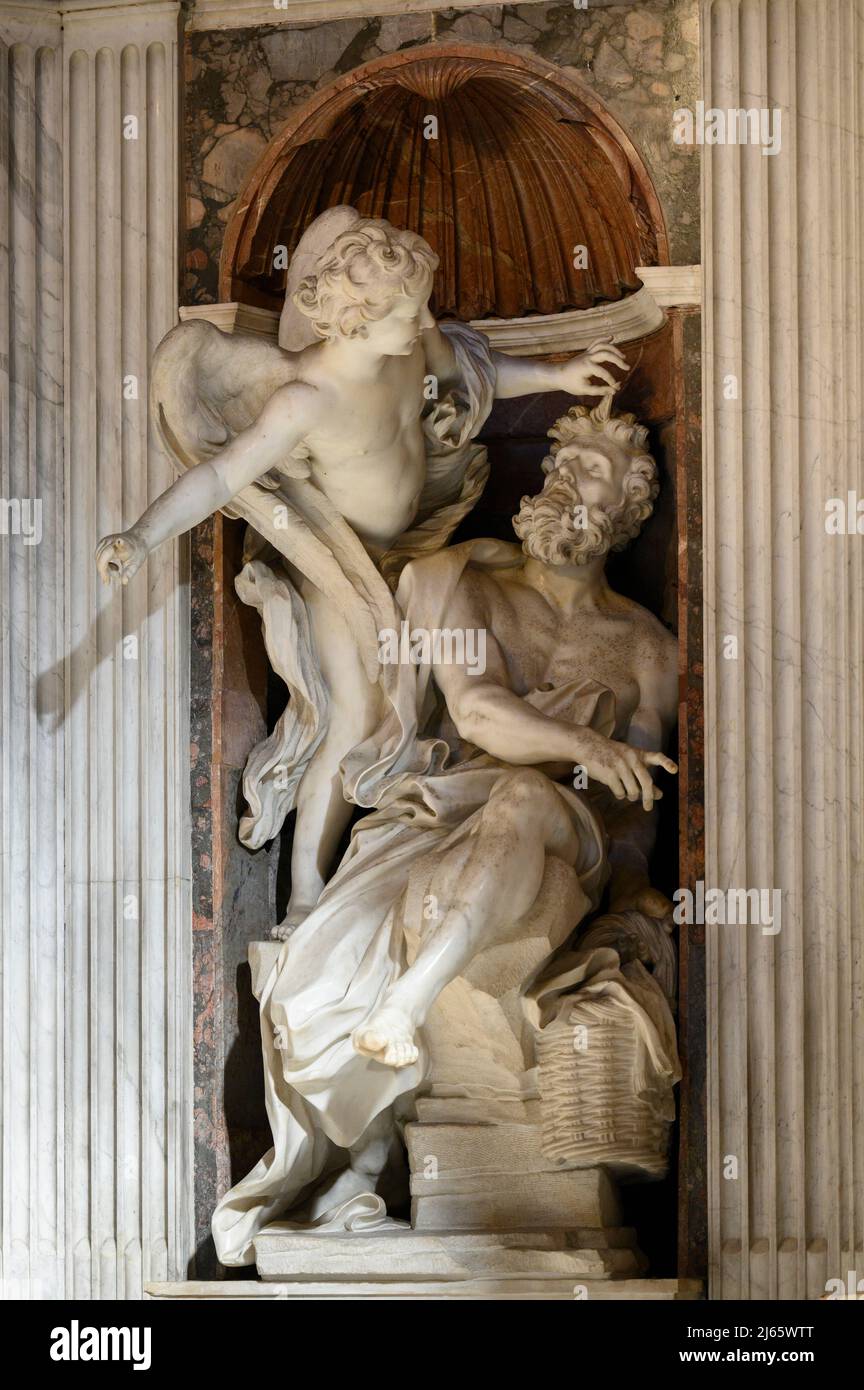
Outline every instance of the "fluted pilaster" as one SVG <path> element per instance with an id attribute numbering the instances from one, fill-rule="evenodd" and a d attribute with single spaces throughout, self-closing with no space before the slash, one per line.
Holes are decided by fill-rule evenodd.
<path id="1" fill-rule="evenodd" d="M 2 923 L 2 1197 L 0 1201 L 3 1294 L 8 1297 L 48 1296 L 62 1290 L 64 1258 L 64 963 L 62 654 L 63 650 L 62 259 L 62 71 L 59 16 L 41 13 L 32 5 L 14 5 L 0 23 L 0 547 L 0 919 Z"/>
<path id="2" fill-rule="evenodd" d="M 826 501 L 862 492 L 862 136 L 861 17 L 853 0 L 704 0 L 703 13 L 704 97 L 707 108 L 779 108 L 783 146 L 772 156 L 751 145 L 706 144 L 704 157 L 705 333 L 706 883 L 722 888 L 780 888 L 782 930 L 769 936 L 756 927 L 709 927 L 709 1216 L 714 1298 L 818 1298 L 828 1279 L 864 1271 L 862 1103 L 861 898 L 862 644 L 862 537 L 826 533 Z"/>
<path id="3" fill-rule="evenodd" d="M 3 434 L 4 495 L 41 496 L 44 536 L 40 546 L 0 540 L 8 613 L 4 626 L 4 1002 L 4 1162 L 3 1237 L 6 1277 L 31 1278 L 68 1297 L 138 1297 L 143 1280 L 181 1275 L 191 1254 L 191 956 L 188 845 L 188 608 L 181 547 L 166 547 L 125 590 L 109 592 L 97 582 L 92 553 L 100 535 L 126 528 L 173 477 L 149 429 L 146 376 L 155 345 L 175 321 L 177 274 L 177 2 L 166 0 L 110 6 L 67 0 L 54 13 L 29 5 L 5 6 L 0 24 L 4 41 L 0 113 L 6 181 L 0 212 L 6 283 L 0 289 L 0 332 L 9 344 L 9 428 Z"/>

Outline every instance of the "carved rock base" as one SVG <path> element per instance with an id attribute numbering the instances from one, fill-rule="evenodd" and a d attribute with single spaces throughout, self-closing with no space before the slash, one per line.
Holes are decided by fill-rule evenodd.
<path id="1" fill-rule="evenodd" d="M 540 1124 L 524 1123 L 472 1124 L 410 1123 L 405 1130 L 411 1174 L 411 1223 L 414 1230 L 495 1231 L 602 1229 L 619 1225 L 621 1217 L 614 1181 L 600 1168 L 578 1170 L 542 1156 Z"/>
<path id="2" fill-rule="evenodd" d="M 369 1231 L 300 1231 L 289 1223 L 272 1223 L 256 1238 L 254 1249 L 260 1279 L 296 1291 L 285 1296 L 337 1296 L 340 1283 L 354 1297 L 538 1298 L 557 1299 L 585 1297 L 598 1281 L 632 1281 L 648 1267 L 632 1230 L 621 1227 L 616 1185 L 602 1169 L 574 1170 L 544 1158 L 540 1148 L 540 1128 L 525 1105 L 522 1123 L 409 1123 L 405 1130 L 411 1173 L 411 1226 L 393 1221 Z M 438 1103 L 450 1119 L 460 1107 L 459 1099 Z M 418 1110 L 423 1114 L 429 1101 L 420 1100 Z"/>

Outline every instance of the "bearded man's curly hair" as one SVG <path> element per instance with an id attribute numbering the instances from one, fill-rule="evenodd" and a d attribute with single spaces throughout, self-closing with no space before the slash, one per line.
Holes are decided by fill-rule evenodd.
<path id="1" fill-rule="evenodd" d="M 610 415 L 611 396 L 592 409 L 575 405 L 547 432 L 555 442 L 541 465 L 546 478 L 542 492 L 534 497 L 523 497 L 518 515 L 512 521 L 525 553 L 553 564 L 570 563 L 583 564 L 597 555 L 624 549 L 638 534 L 645 520 L 650 516 L 659 490 L 655 460 L 645 449 L 649 433 L 632 414 Z M 560 451 L 598 435 L 614 441 L 631 455 L 630 467 L 622 482 L 622 501 L 614 507 L 588 507 L 587 525 L 576 526 L 573 509 L 582 502 L 576 482 L 557 474 Z"/>

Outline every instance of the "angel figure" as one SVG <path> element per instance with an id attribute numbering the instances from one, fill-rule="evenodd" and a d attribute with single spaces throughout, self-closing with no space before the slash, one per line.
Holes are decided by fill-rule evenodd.
<path id="1" fill-rule="evenodd" d="M 406 562 L 442 547 L 482 492 L 488 469 L 486 450 L 475 442 L 495 399 L 558 390 L 581 396 L 604 396 L 617 382 L 609 367 L 626 368 L 622 354 L 605 339 L 566 363 L 549 364 L 490 351 L 485 337 L 462 323 L 436 324 L 428 305 L 438 258 L 423 238 L 342 206 L 326 211 L 307 229 L 292 259 L 278 345 L 224 333 L 205 320 L 182 323 L 157 348 L 150 382 L 154 424 L 181 474 L 128 531 L 102 538 L 95 553 L 100 577 L 125 584 L 157 548 L 221 509 L 250 523 L 245 567 L 236 583 L 241 598 L 260 609 L 269 657 L 289 688 L 289 704 L 272 734 L 252 753 L 243 779 L 248 811 L 239 825 L 241 842 L 255 849 L 277 834 L 287 813 L 297 807 L 288 913 L 273 934 L 283 939 L 316 907 L 353 803 L 370 804 L 345 758 L 377 728 L 386 709 L 413 721 L 413 671 L 381 664 L 377 634 L 400 626 L 392 591 Z"/>

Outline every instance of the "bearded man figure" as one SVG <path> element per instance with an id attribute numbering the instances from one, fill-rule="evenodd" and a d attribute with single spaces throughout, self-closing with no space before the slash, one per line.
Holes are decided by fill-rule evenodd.
<path id="1" fill-rule="evenodd" d="M 637 536 L 658 492 L 655 461 L 645 450 L 648 432 L 629 415 L 609 416 L 610 397 L 600 408 L 573 407 L 549 432 L 555 443 L 542 466 L 547 479 L 540 495 L 524 498 L 513 525 L 523 550 L 472 543 L 407 567 L 400 597 L 413 629 L 445 620 L 449 630 L 485 631 L 486 669 L 482 677 L 463 664 L 433 664 L 431 672 L 459 741 L 457 766 L 473 768 L 493 760 L 488 797 L 460 850 L 444 856 L 428 886 L 440 914 L 424 931 L 414 964 L 387 990 L 380 1007 L 354 1035 L 355 1048 L 389 1065 L 404 1066 L 418 1058 L 415 1034 L 441 990 L 478 953 L 529 912 L 538 897 L 549 855 L 575 866 L 584 855 L 584 807 L 587 800 L 607 830 L 612 912 L 636 906 L 653 916 L 667 905 L 648 883 L 648 861 L 655 834 L 653 807 L 663 794 L 653 783 L 652 768 L 678 769 L 661 750 L 677 715 L 677 644 L 650 611 L 612 591 L 605 578 L 606 557 Z M 581 799 L 567 786 L 575 770 L 587 774 L 590 795 Z M 622 815 L 616 801 L 634 808 Z M 451 589 L 454 565 L 461 573 Z"/>
<path id="2" fill-rule="evenodd" d="M 609 416 L 610 399 L 592 412 L 577 406 L 555 424 L 542 493 L 524 500 L 513 525 L 523 545 L 474 540 L 413 562 L 404 570 L 396 600 L 413 631 L 484 632 L 486 668 L 440 657 L 442 646 L 430 641 L 431 660 L 418 671 L 416 725 L 406 729 L 393 715 L 343 762 L 343 773 L 364 787 L 363 803 L 377 808 L 356 825 L 350 848 L 314 911 L 282 948 L 266 980 L 258 980 L 273 1151 L 219 1204 L 213 1234 L 224 1263 L 246 1263 L 256 1230 L 304 1197 L 306 1218 L 320 1217 L 349 1198 L 374 1189 L 393 1150 L 393 1106 L 421 1087 L 429 1064 L 423 1027 L 438 996 L 481 954 L 520 937 L 540 911 L 551 918 L 543 934 L 556 950 L 597 907 L 608 881 L 611 911 L 633 908 L 659 918 L 669 904 L 649 883 L 648 864 L 655 833 L 655 769 L 678 770 L 662 749 L 677 716 L 677 651 L 674 639 L 648 610 L 612 591 L 605 578 L 606 556 L 631 541 L 650 514 L 658 486 L 645 430 L 630 415 Z M 570 876 L 567 894 L 550 891 L 552 860 Z M 478 650 L 466 640 L 452 649 Z"/>

